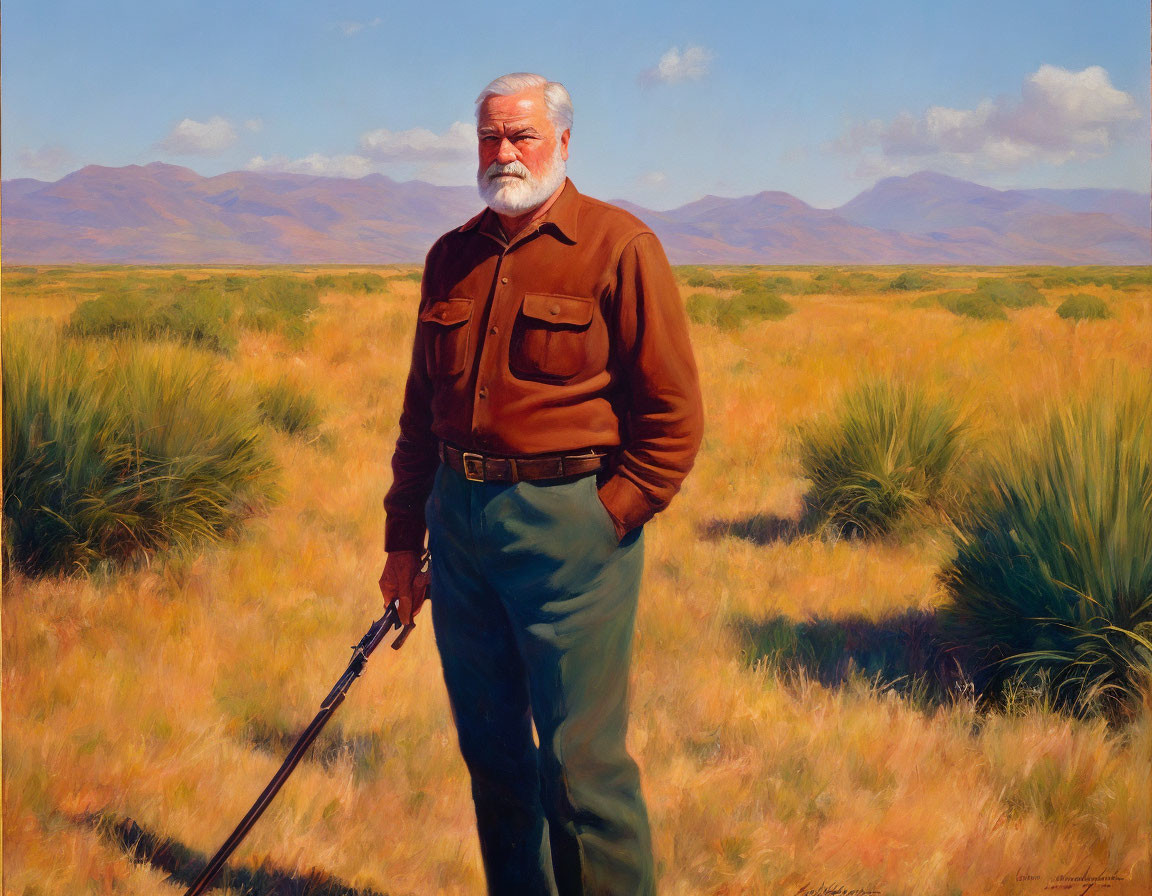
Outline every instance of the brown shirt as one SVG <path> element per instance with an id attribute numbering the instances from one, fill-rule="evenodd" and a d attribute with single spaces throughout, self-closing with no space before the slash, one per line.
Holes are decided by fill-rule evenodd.
<path id="1" fill-rule="evenodd" d="M 386 550 L 421 550 L 425 536 L 424 507 L 438 462 L 438 439 L 466 450 L 502 457 L 575 452 L 591 448 L 607 449 L 611 463 L 599 496 L 621 532 L 641 525 L 669 503 L 692 464 L 702 436 L 703 411 L 684 309 L 669 265 L 657 238 L 640 220 L 618 208 L 581 195 L 569 181 L 545 217 L 507 243 L 495 214 L 488 210 L 440 238 L 429 252 L 424 271 L 417 329 L 392 467 L 395 480 L 386 497 Z"/>

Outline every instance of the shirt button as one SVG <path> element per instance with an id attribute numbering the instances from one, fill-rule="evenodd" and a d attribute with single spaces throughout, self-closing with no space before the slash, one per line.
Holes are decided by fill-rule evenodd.
<path id="1" fill-rule="evenodd" d="M 510 280 L 506 277 L 502 277 L 501 279 L 501 283 L 503 284 L 507 284 Z"/>
<path id="2" fill-rule="evenodd" d="M 549 308 L 549 313 L 554 316 L 559 314 L 561 310 L 559 304 L 555 304 Z"/>
<path id="3" fill-rule="evenodd" d="M 486 387 L 481 387 L 479 391 L 479 397 L 482 399 L 487 399 L 488 391 Z"/>
<path id="4" fill-rule="evenodd" d="M 490 334 L 492 335 L 496 335 L 500 332 L 499 331 L 497 326 L 493 326 L 490 330 Z"/>

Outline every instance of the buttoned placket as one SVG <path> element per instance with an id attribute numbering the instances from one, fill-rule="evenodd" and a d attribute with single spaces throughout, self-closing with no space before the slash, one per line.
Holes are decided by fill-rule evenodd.
<path id="1" fill-rule="evenodd" d="M 518 236 L 510 243 L 489 232 L 483 233 L 498 243 L 502 249 L 493 273 L 493 282 L 490 289 L 491 303 L 484 331 L 480 333 L 479 354 L 472 406 L 472 435 L 477 448 L 482 448 L 487 444 L 492 418 L 489 400 L 491 383 L 498 381 L 507 363 L 511 334 L 519 308 L 517 302 L 510 300 L 515 288 L 510 277 L 511 255 L 516 249 L 540 234 L 540 225 L 536 224 Z"/>

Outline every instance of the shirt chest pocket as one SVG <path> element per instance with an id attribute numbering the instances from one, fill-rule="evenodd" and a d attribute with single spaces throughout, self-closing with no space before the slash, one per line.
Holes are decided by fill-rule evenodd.
<path id="1" fill-rule="evenodd" d="M 511 338 L 509 361 L 512 372 L 521 378 L 556 381 L 570 379 L 578 374 L 586 367 L 588 359 L 588 331 L 593 318 L 594 301 L 590 298 L 528 293 L 524 298 Z"/>
<path id="2" fill-rule="evenodd" d="M 420 328 L 424 346 L 428 374 L 432 377 L 456 376 L 463 372 L 468 356 L 473 306 L 473 300 L 469 298 L 453 297 L 433 302 L 420 315 Z"/>

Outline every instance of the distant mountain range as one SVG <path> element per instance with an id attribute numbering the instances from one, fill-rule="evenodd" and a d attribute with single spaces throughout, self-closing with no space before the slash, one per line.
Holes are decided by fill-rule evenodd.
<path id="1" fill-rule="evenodd" d="M 482 206 L 472 187 L 439 187 L 416 181 L 400 183 L 378 173 L 357 179 L 240 171 L 205 178 L 184 167 L 155 163 L 117 168 L 89 166 L 51 183 L 26 178 L 3 182 L 2 255 L 6 263 L 371 263 L 420 262 L 437 236 L 473 216 Z M 837 209 L 819 210 L 784 192 L 770 192 L 734 199 L 709 196 L 671 211 L 657 212 L 623 201 L 615 202 L 647 222 L 661 239 L 673 263 L 768 263 L 1151 264 L 1150 195 L 1121 190 L 997 190 L 930 171 L 884 180 Z"/>

